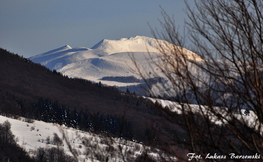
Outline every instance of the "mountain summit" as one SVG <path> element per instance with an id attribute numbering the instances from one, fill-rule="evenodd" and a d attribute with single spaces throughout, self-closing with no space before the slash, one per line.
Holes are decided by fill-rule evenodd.
<path id="1" fill-rule="evenodd" d="M 156 40 L 153 38 L 151 38 L 143 36 L 135 36 L 137 37 L 123 38 L 122 38 L 118 40 L 112 40 L 104 39 L 95 45 L 90 49 L 93 49 L 102 50 L 109 54 L 124 52 L 149 52 L 147 51 L 154 52 L 158 52 L 155 45 L 156 44 Z"/>
<path id="2" fill-rule="evenodd" d="M 136 59 L 138 64 L 144 68 L 144 70 L 150 69 L 149 62 L 147 58 L 149 52 L 153 54 L 153 59 L 158 59 L 159 55 L 159 51 L 156 47 L 156 39 L 143 36 L 135 36 L 137 37 L 123 38 L 116 40 L 112 40 L 104 39 L 95 45 L 91 48 L 79 47 L 81 48 L 72 48 L 68 45 L 58 48 L 30 58 L 33 62 L 40 63 L 44 65 L 50 69 L 54 69 L 70 77 L 74 77 L 87 79 L 96 82 L 101 82 L 108 85 L 122 87 L 126 89 L 129 86 L 136 86 L 141 84 L 140 80 L 138 76 L 134 70 L 134 65 L 131 59 L 129 54 L 133 54 Z M 185 49 L 184 48 L 186 54 L 190 56 L 194 55 L 199 56 Z M 169 45 L 169 43 L 162 40 L 157 41 L 165 43 Z"/>

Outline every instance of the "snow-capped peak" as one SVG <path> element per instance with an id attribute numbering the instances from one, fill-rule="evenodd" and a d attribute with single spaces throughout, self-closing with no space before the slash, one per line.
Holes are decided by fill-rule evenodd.
<path id="1" fill-rule="evenodd" d="M 70 47 L 72 46 L 66 45 L 65 45 L 61 47 L 47 52 L 44 54 L 48 54 L 46 53 L 50 54 L 54 53 L 57 52 L 55 53 L 65 51 L 73 48 Z"/>
<path id="2" fill-rule="evenodd" d="M 69 45 L 65 45 L 56 49 L 54 49 L 44 53 L 31 57 L 29 58 L 32 60 L 36 59 L 40 57 L 51 55 L 55 53 L 57 53 L 65 51 L 72 49 Z"/>
<path id="3" fill-rule="evenodd" d="M 92 49 L 102 50 L 108 54 L 126 52 L 149 52 L 147 51 L 154 52 L 158 52 L 158 51 L 155 47 L 156 41 L 155 39 L 143 36 L 135 36 L 137 37 L 123 38 L 122 38 L 118 40 L 112 40 L 104 39 L 102 40 L 91 48 Z"/>
<path id="4" fill-rule="evenodd" d="M 30 58 L 33 62 L 40 63 L 44 65 L 50 69 L 55 69 L 65 75 L 72 77 L 82 78 L 90 80 L 96 82 L 100 82 L 108 85 L 121 87 L 125 87 L 125 91 L 128 86 L 136 86 L 142 83 L 138 82 L 124 82 L 122 81 L 128 78 L 139 78 L 134 68 L 134 63 L 129 55 L 132 53 L 137 62 L 139 66 L 143 66 L 144 70 L 151 70 L 149 63 L 148 52 L 152 53 L 151 58 L 157 61 L 160 56 L 160 52 L 158 49 L 158 43 L 163 43 L 164 47 L 168 48 L 168 52 L 172 52 L 169 50 L 174 49 L 172 44 L 168 42 L 163 40 L 159 40 L 143 36 L 136 36 L 134 37 L 126 38 L 122 38 L 118 40 L 114 40 L 104 39 L 95 45 L 91 49 L 84 47 L 72 48 L 68 45 L 64 46 Z M 202 60 L 201 57 L 186 49 L 178 47 L 187 57 L 189 59 L 200 61 Z"/>

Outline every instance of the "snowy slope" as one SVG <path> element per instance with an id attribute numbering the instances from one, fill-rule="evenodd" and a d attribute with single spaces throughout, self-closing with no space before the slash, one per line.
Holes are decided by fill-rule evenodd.
<path id="1" fill-rule="evenodd" d="M 51 142 L 55 132 L 63 141 L 63 145 L 59 147 L 62 147 L 68 155 L 72 155 L 66 142 L 63 138 L 63 133 L 67 136 L 69 141 L 71 145 L 77 152 L 77 156 L 79 161 L 97 161 L 94 155 L 99 153 L 106 157 L 112 154 L 105 150 L 109 147 L 109 144 L 114 147 L 115 155 L 110 157 L 109 161 L 122 161 L 122 155 L 124 155 L 127 161 L 134 159 L 141 154 L 143 150 L 148 149 L 148 154 L 158 161 L 160 161 L 159 156 L 159 149 L 155 150 L 151 149 L 133 141 L 129 141 L 117 138 L 111 138 L 100 135 L 93 134 L 88 132 L 84 132 L 79 130 L 58 125 L 35 120 L 31 123 L 26 122 L 25 118 L 14 119 L 6 117 L 0 115 L 0 124 L 7 120 L 11 123 L 11 130 L 17 140 L 17 143 L 32 155 L 34 151 L 41 147 L 43 148 L 58 147 Z M 245 122 L 247 125 L 253 129 L 260 129 L 261 134 L 263 134 L 263 127 L 257 127 L 258 120 L 256 116 L 253 111 L 250 111 L 249 116 L 245 115 L 244 110 L 241 110 L 241 113 L 234 114 L 235 117 L 241 121 Z M 174 112 L 181 113 L 180 105 L 176 102 L 166 101 L 168 100 L 155 99 L 146 97 L 154 102 L 158 102 L 164 107 L 168 108 Z M 210 120 L 220 125 L 225 123 L 218 121 L 216 116 L 211 116 Z M 200 113 L 200 107 L 196 105 L 191 105 L 193 112 Z M 86 138 L 89 144 L 82 143 Z M 119 150 L 120 147 L 128 152 L 123 152 Z M 201 110 L 206 113 L 205 105 Z M 86 152 L 88 149 L 90 153 L 87 156 Z M 48 143 L 47 138 L 50 137 L 50 143 Z M 221 106 L 220 112 L 224 113 Z M 172 158 L 176 157 L 169 157 Z"/>
<path id="2" fill-rule="evenodd" d="M 139 77 L 135 71 L 134 65 L 130 57 L 131 54 L 133 54 L 138 64 L 145 70 L 150 69 L 148 57 L 148 51 L 152 54 L 154 60 L 160 57 L 159 51 L 156 45 L 156 39 L 142 36 L 137 36 L 135 37 L 127 38 L 123 38 L 119 40 L 109 40 L 105 39 L 101 41 L 95 45 L 91 48 L 87 48 L 83 47 L 79 48 L 72 48 L 68 45 L 59 48 L 30 58 L 33 62 L 40 63 L 44 65 L 50 69 L 54 69 L 70 77 L 74 77 L 87 79 L 96 82 L 100 82 L 107 85 L 120 87 L 135 86 L 143 83 L 138 80 L 133 82 L 121 82 L 113 79 L 109 80 L 102 79 L 109 76 L 114 77 L 134 77 L 139 79 Z M 192 55 L 197 55 L 188 50 L 184 49 L 184 52 L 189 55 L 190 60 Z M 170 43 L 160 40 L 158 40 L 162 43 L 170 44 Z"/>
<path id="3" fill-rule="evenodd" d="M 255 112 L 250 110 L 248 114 L 250 115 L 245 115 L 245 109 L 241 109 L 240 112 L 231 113 L 229 114 L 228 108 L 220 107 L 216 107 L 215 105 L 214 109 L 216 112 L 217 113 L 222 114 L 225 118 L 229 120 L 233 118 L 233 115 L 236 119 L 240 120 L 241 123 L 244 123 L 251 128 L 256 130 L 260 130 L 261 135 L 263 135 L 263 127 L 260 123 L 258 119 L 258 117 L 255 113 Z M 221 125 L 227 123 L 222 123 L 222 121 L 218 119 L 218 117 L 211 114 L 211 111 L 208 111 L 208 109 L 206 105 L 202 106 L 193 104 L 189 104 L 191 108 L 191 110 L 189 110 L 187 106 L 185 107 L 184 111 L 191 111 L 194 113 L 201 114 L 203 113 L 209 116 L 210 116 L 210 120 L 216 124 Z M 167 100 L 151 98 L 149 97 L 144 97 L 155 103 L 156 102 L 158 102 L 162 107 L 167 108 L 171 111 L 174 112 L 176 112 L 178 114 L 182 114 L 182 105 L 176 102 L 171 101 Z"/>
<path id="4" fill-rule="evenodd" d="M 25 118 L 14 119 L 6 117 L 0 115 L 0 124 L 6 121 L 10 122 L 11 126 L 11 130 L 15 137 L 18 144 L 23 148 L 32 156 L 34 156 L 34 152 L 39 148 L 44 148 L 59 147 L 65 150 L 68 155 L 73 156 L 69 149 L 65 139 L 63 137 L 63 133 L 67 138 L 72 148 L 77 151 L 77 155 L 78 161 L 100 161 L 96 155 L 101 155 L 101 157 L 109 157 L 108 161 L 124 161 L 123 156 L 125 157 L 125 161 L 134 161 L 135 158 L 140 155 L 147 149 L 150 156 L 158 161 L 160 160 L 159 154 L 158 150 L 153 151 L 149 151 L 149 148 L 133 141 L 129 141 L 117 138 L 112 138 L 86 132 L 71 128 L 69 128 L 55 124 L 42 122 L 34 120 L 33 123 L 28 123 Z M 54 133 L 56 133 L 61 140 L 63 141 L 63 145 L 59 146 L 55 145 L 53 142 Z M 106 151 L 111 145 L 114 153 L 112 156 L 112 152 Z M 50 142 L 48 142 L 47 138 L 50 138 Z M 89 154 L 86 154 L 88 150 Z"/>
<path id="5" fill-rule="evenodd" d="M 108 54 L 118 53 L 127 52 L 149 52 L 147 51 L 154 52 L 158 52 L 158 50 L 156 48 L 156 40 L 152 38 L 141 36 L 135 36 L 137 37 L 126 38 L 122 38 L 119 40 L 109 40 L 105 39 L 99 42 L 99 43 L 92 47 L 92 49 L 100 50 Z"/>

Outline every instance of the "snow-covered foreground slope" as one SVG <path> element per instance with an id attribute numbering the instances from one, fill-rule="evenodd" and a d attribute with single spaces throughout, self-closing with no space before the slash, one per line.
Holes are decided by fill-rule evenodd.
<path id="1" fill-rule="evenodd" d="M 121 87 L 136 86 L 143 83 L 140 79 L 138 75 L 135 70 L 134 64 L 131 59 L 129 55 L 133 54 L 139 66 L 145 71 L 150 71 L 148 52 L 152 54 L 154 61 L 160 57 L 159 51 L 156 44 L 156 40 L 152 38 L 141 36 L 137 36 L 135 37 L 127 38 L 123 38 L 119 40 L 109 40 L 105 39 L 101 41 L 91 48 L 72 48 L 68 45 L 47 52 L 30 58 L 33 62 L 40 63 L 44 65 L 50 69 L 54 69 L 70 77 L 74 77 L 87 79 L 96 82 L 100 82 L 107 85 Z M 193 56 L 200 57 L 188 50 L 184 49 L 190 60 Z M 126 81 L 131 77 L 137 78 L 132 81 Z M 123 77 L 122 81 L 113 77 Z M 170 43 L 163 41 L 160 40 L 160 42 L 168 44 Z M 110 76 L 112 79 L 104 79 Z"/>
<path id="2" fill-rule="evenodd" d="M 190 105 L 185 104 L 184 109 L 184 111 L 189 112 L 190 111 L 196 114 L 203 114 L 209 116 L 209 119 L 216 124 L 220 125 L 225 124 L 227 124 L 227 120 L 233 119 L 233 117 L 248 126 L 253 129 L 260 130 L 261 135 L 263 136 L 263 125 L 259 123 L 259 121 L 257 115 L 252 111 L 251 110 L 246 114 L 245 109 L 240 109 L 240 111 L 236 111 L 235 113 L 229 113 L 228 108 L 214 106 L 212 110 L 206 106 L 201 105 L 189 104 Z M 167 100 L 150 98 L 151 97 L 146 97 L 155 103 L 156 102 L 160 104 L 163 108 L 166 108 L 173 112 L 175 112 L 178 114 L 182 114 L 182 105 L 176 102 L 171 101 Z M 220 119 L 214 114 L 221 114 L 226 120 L 218 120 Z"/>
<path id="3" fill-rule="evenodd" d="M 0 123 L 7 121 L 11 123 L 11 130 L 15 137 L 18 144 L 28 152 L 32 156 L 34 156 L 34 152 L 39 148 L 44 148 L 59 147 L 63 148 L 68 155 L 73 156 L 72 152 L 69 147 L 66 141 L 68 141 L 79 161 L 106 161 L 102 160 L 107 158 L 111 161 L 133 161 L 144 152 L 147 151 L 148 155 L 154 159 L 159 160 L 159 150 L 155 149 L 151 149 L 147 147 L 133 141 L 128 141 L 123 139 L 108 137 L 103 136 L 81 131 L 76 129 L 60 126 L 56 124 L 48 123 L 43 122 L 34 120 L 33 123 L 28 123 L 25 118 L 14 119 L 6 117 L 0 115 Z M 54 132 L 63 142 L 63 144 L 59 146 L 54 144 L 53 137 L 54 139 Z"/>

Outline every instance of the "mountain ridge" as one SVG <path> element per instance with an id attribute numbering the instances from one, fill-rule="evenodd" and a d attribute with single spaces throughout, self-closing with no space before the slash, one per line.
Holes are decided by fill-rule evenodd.
<path id="1" fill-rule="evenodd" d="M 146 52 L 150 51 L 153 52 L 158 52 L 155 46 L 155 39 L 153 38 L 142 36 L 136 36 L 134 37 L 126 38 L 122 38 L 118 40 L 114 40 L 104 39 L 102 40 L 91 48 L 92 49 L 97 49 L 104 50 L 108 53 L 110 54 L 114 53 L 129 52 Z"/>
<path id="2" fill-rule="evenodd" d="M 99 42 L 90 48 L 83 47 L 79 48 L 71 48 L 69 45 L 63 46 L 59 48 L 30 58 L 34 62 L 39 63 L 43 65 L 52 70 L 54 69 L 63 74 L 73 78 L 81 78 L 89 80 L 94 82 L 101 83 L 111 86 L 117 86 L 123 90 L 129 88 L 131 92 L 135 92 L 138 93 L 139 89 L 140 82 L 135 82 L 133 83 L 129 81 L 126 85 L 122 82 L 114 82 L 111 80 L 105 80 L 105 77 L 131 77 L 138 78 L 134 81 L 141 79 L 137 72 L 131 57 L 132 54 L 137 61 L 138 65 L 142 66 L 145 71 L 150 71 L 151 69 L 149 62 L 149 53 L 151 53 L 151 57 L 152 61 L 157 61 L 161 56 L 157 46 L 159 43 L 163 43 L 164 45 L 173 46 L 170 43 L 163 40 L 158 40 L 158 43 L 155 38 L 151 38 L 144 36 L 137 36 L 133 37 L 127 38 L 122 38 L 118 40 L 114 40 L 104 39 Z M 189 58 L 193 57 L 200 58 L 198 55 L 188 50 L 183 48 L 183 52 L 190 56 Z"/>

